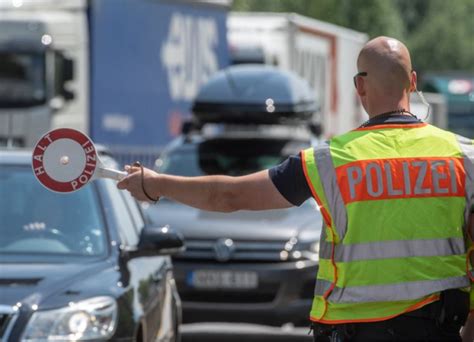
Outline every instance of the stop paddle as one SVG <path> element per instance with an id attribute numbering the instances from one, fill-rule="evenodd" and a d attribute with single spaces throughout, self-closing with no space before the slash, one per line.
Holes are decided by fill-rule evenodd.
<path id="1" fill-rule="evenodd" d="M 80 189 L 91 181 L 98 178 L 110 178 L 118 181 L 127 176 L 127 172 L 106 168 L 99 158 L 95 147 L 90 138 L 80 131 L 68 128 L 60 128 L 51 131 L 42 136 L 34 147 L 32 157 L 32 166 L 34 175 L 43 186 L 52 191 L 60 193 L 68 193 L 76 191 Z"/>

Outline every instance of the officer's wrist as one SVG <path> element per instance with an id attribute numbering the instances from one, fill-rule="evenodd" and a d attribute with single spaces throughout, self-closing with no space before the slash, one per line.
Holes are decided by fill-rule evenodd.
<path id="1" fill-rule="evenodd" d="M 162 181 L 163 175 L 156 173 L 152 175 L 152 176 L 149 183 L 150 184 L 149 191 L 150 195 L 157 200 L 161 197 L 163 196 L 161 192 L 161 188 L 160 184 Z"/>

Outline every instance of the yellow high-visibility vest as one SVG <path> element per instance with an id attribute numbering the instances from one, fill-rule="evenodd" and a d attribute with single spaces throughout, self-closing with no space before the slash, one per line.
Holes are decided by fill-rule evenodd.
<path id="1" fill-rule="evenodd" d="M 438 300 L 440 291 L 453 288 L 470 289 L 470 267 L 467 263 L 467 237 L 466 224 L 470 210 L 474 207 L 474 148 L 473 141 L 424 123 L 397 125 L 388 124 L 361 128 L 331 139 L 328 143 L 302 151 L 302 161 L 306 178 L 323 216 L 325 224 L 320 241 L 320 262 L 310 320 L 325 323 L 366 322 L 388 319 Z"/>

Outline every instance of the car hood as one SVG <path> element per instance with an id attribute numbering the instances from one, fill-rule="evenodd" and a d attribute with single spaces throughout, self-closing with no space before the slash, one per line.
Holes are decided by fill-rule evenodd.
<path id="1" fill-rule="evenodd" d="M 104 262 L 82 263 L 6 263 L 2 262 L 0 265 L 0 304 L 7 305 L 14 305 L 17 303 L 30 306 L 37 305 L 42 307 L 47 306 L 53 306 L 57 305 L 59 301 L 67 302 L 77 296 L 79 293 L 70 290 L 71 285 L 87 280 L 92 276 L 96 277 L 111 267 Z M 54 298 L 55 303 L 48 299 Z"/>
<path id="2" fill-rule="evenodd" d="M 186 239 L 211 239 L 223 237 L 239 240 L 283 241 L 294 237 L 299 237 L 303 234 L 319 237 L 322 225 L 321 214 L 313 203 L 306 203 L 299 207 L 285 209 L 258 211 L 241 211 L 230 213 L 221 213 L 199 210 L 167 200 L 163 200 L 157 205 L 148 207 L 145 212 L 154 224 L 167 225 L 183 234 Z"/>

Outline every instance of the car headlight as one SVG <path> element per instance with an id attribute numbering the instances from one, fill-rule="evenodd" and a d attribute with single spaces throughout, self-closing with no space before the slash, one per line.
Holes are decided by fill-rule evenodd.
<path id="1" fill-rule="evenodd" d="M 117 305 L 114 298 L 102 296 L 104 297 L 96 297 L 70 304 L 69 306 L 57 309 L 51 310 L 38 311 L 33 314 L 27 326 L 23 335 L 22 341 L 27 342 L 52 341 L 76 341 L 106 339 L 111 337 L 115 331 L 117 320 Z"/>

